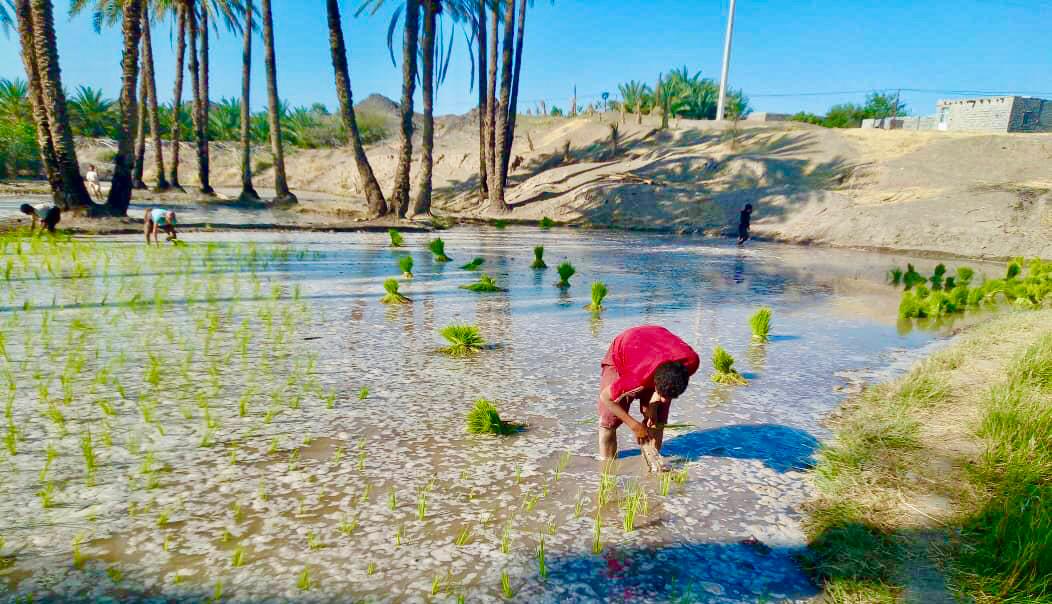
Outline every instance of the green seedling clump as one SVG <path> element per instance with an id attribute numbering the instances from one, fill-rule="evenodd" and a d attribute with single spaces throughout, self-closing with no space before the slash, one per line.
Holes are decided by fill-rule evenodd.
<path id="1" fill-rule="evenodd" d="M 559 280 L 556 284 L 557 287 L 564 288 L 570 288 L 570 283 L 569 279 L 576 273 L 576 270 L 570 262 L 565 261 L 558 265 L 557 271 L 559 275 Z"/>
<path id="2" fill-rule="evenodd" d="M 539 227 L 542 229 L 549 229 L 556 225 L 555 221 L 549 217 L 545 216 L 539 221 Z"/>
<path id="3" fill-rule="evenodd" d="M 399 293 L 399 284 L 397 280 L 398 279 L 390 278 L 385 280 L 383 286 L 386 292 L 387 292 L 380 301 L 384 304 L 405 304 L 411 302 L 410 299 Z"/>
<path id="4" fill-rule="evenodd" d="M 369 394 L 369 389 L 366 387 L 362 387 L 359 391 L 359 392 L 358 396 L 359 400 L 365 400 L 368 398 Z"/>
<path id="5" fill-rule="evenodd" d="M 758 310 L 751 316 L 749 321 L 753 339 L 762 342 L 768 341 L 770 332 L 772 311 L 768 308 L 764 307 Z"/>
<path id="6" fill-rule="evenodd" d="M 480 351 L 485 344 L 477 326 L 462 324 L 452 324 L 447 326 L 440 331 L 441 336 L 450 344 L 441 350 L 453 357 L 463 357 Z"/>
<path id="7" fill-rule="evenodd" d="M 473 260 L 466 264 L 459 267 L 464 270 L 474 271 L 481 267 L 484 263 L 484 258 L 477 257 L 473 259 Z"/>
<path id="8" fill-rule="evenodd" d="M 428 244 L 429 249 L 433 255 L 436 262 L 448 262 L 452 260 L 446 255 L 444 249 L 445 243 L 441 238 L 437 238 L 431 241 Z"/>
<path id="9" fill-rule="evenodd" d="M 963 266 L 956 269 L 956 280 L 959 285 L 969 286 L 974 276 L 974 271 L 971 267 Z"/>
<path id="10" fill-rule="evenodd" d="M 927 279 L 922 276 L 917 272 L 912 264 L 907 264 L 907 270 L 902 279 L 905 290 L 910 290 L 919 285 L 926 283 Z"/>
<path id="11" fill-rule="evenodd" d="M 943 286 L 943 282 L 947 269 L 943 263 L 939 263 L 935 268 L 932 275 L 929 280 L 932 290 L 941 290 Z"/>
<path id="12" fill-rule="evenodd" d="M 601 281 L 594 281 L 591 287 L 591 303 L 585 307 L 594 313 L 598 313 L 602 311 L 603 307 L 602 303 L 608 292 L 607 286 Z"/>
<path id="13" fill-rule="evenodd" d="M 893 285 L 897 286 L 901 284 L 904 272 L 898 267 L 894 267 L 888 271 L 888 281 Z"/>
<path id="14" fill-rule="evenodd" d="M 712 362 L 715 371 L 712 376 L 712 381 L 717 383 L 731 385 L 743 385 L 748 382 L 734 368 L 734 358 L 722 346 L 716 346 L 712 354 Z"/>
<path id="15" fill-rule="evenodd" d="M 507 435 L 520 431 L 521 427 L 510 422 L 503 421 L 493 403 L 485 399 L 478 399 L 467 417 L 466 422 L 467 431 L 472 434 Z"/>
<path id="16" fill-rule="evenodd" d="M 466 285 L 462 285 L 461 288 L 478 293 L 488 293 L 505 291 L 504 289 L 499 287 L 493 279 L 487 274 L 484 273 L 480 275 L 479 281 Z"/>
<path id="17" fill-rule="evenodd" d="M 392 247 L 401 247 L 403 244 L 403 237 L 399 231 L 393 228 L 389 228 L 388 232 L 390 239 L 390 243 Z"/>
<path id="18" fill-rule="evenodd" d="M 534 254 L 534 259 L 531 265 L 531 268 L 536 269 L 544 269 L 548 268 L 547 264 L 543 261 L 544 246 L 536 246 L 533 248 Z"/>
<path id="19" fill-rule="evenodd" d="M 493 221 L 493 226 L 497 229 L 502 230 L 506 228 L 508 223 L 504 220 L 500 219 Z"/>
<path id="20" fill-rule="evenodd" d="M 413 279 L 413 275 L 412 271 L 414 263 L 412 256 L 404 256 L 399 259 L 398 263 L 399 267 L 402 272 L 402 279 Z"/>

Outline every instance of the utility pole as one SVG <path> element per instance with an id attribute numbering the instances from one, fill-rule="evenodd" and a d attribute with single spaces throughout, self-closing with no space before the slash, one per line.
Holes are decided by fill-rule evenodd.
<path id="1" fill-rule="evenodd" d="M 725 42 L 718 101 L 716 121 L 724 121 L 726 99 L 727 85 L 733 30 L 735 7 L 735 0 L 730 0 L 728 19 Z"/>

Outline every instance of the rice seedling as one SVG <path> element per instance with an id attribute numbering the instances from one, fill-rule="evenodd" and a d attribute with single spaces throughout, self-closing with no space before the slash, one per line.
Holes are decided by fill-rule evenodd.
<path id="1" fill-rule="evenodd" d="M 357 528 L 359 523 L 357 514 L 353 519 L 349 521 L 344 517 L 339 524 L 337 528 L 340 533 L 348 537 L 352 535 Z"/>
<path id="2" fill-rule="evenodd" d="M 234 551 L 231 558 L 231 567 L 236 568 L 244 566 L 246 559 L 246 553 L 244 547 L 238 546 Z"/>
<path id="3" fill-rule="evenodd" d="M 901 268 L 897 267 L 894 267 L 888 271 L 888 281 L 893 285 L 898 286 L 902 282 L 903 274 L 904 274 Z"/>
<path id="4" fill-rule="evenodd" d="M 635 521 L 637 514 L 643 509 L 645 492 L 636 484 L 630 484 L 627 488 L 624 496 L 621 502 L 621 506 L 623 513 L 623 527 L 626 532 L 631 532 L 635 530 Z"/>
<path id="5" fill-rule="evenodd" d="M 555 469 L 554 481 L 558 482 L 562 474 L 568 466 L 570 462 L 571 458 L 571 454 L 568 452 L 563 452 L 560 456 L 559 460 Z"/>
<path id="6" fill-rule="evenodd" d="M 585 501 L 583 497 L 583 492 L 579 491 L 576 500 L 575 504 L 574 517 L 575 519 L 580 518 L 581 514 L 582 514 Z"/>
<path id="7" fill-rule="evenodd" d="M 297 588 L 303 591 L 309 591 L 313 586 L 309 570 L 308 568 L 304 568 L 302 572 L 298 576 L 296 584 Z"/>
<path id="8" fill-rule="evenodd" d="M 1006 279 L 1010 280 L 1014 279 L 1019 276 L 1022 271 L 1023 266 L 1023 262 L 1019 259 L 1015 259 L 1008 264 L 1006 271 Z"/>
<path id="9" fill-rule="evenodd" d="M 418 494 L 417 507 L 417 513 L 418 519 L 422 521 L 425 519 L 427 511 L 427 493 L 426 489 L 422 489 Z"/>
<path id="10" fill-rule="evenodd" d="M 594 521 L 592 539 L 592 552 L 595 556 L 601 554 L 603 549 L 601 537 L 602 531 L 602 524 L 601 513 L 597 511 Z"/>
<path id="11" fill-rule="evenodd" d="M 10 456 L 13 456 L 17 455 L 17 446 L 18 434 L 17 429 L 13 421 L 9 419 L 8 422 L 7 430 L 4 437 L 4 446 Z"/>
<path id="12" fill-rule="evenodd" d="M 236 524 L 241 524 L 245 519 L 245 512 L 242 506 L 238 502 L 234 502 L 231 506 L 231 508 L 233 519 Z"/>
<path id="13" fill-rule="evenodd" d="M 369 390 L 367 387 L 363 387 L 359 390 L 358 399 L 361 401 L 365 400 L 368 398 L 369 394 Z"/>
<path id="14" fill-rule="evenodd" d="M 86 430 L 82 435 L 80 441 L 81 450 L 83 456 L 89 485 L 94 484 L 94 479 L 97 468 L 97 460 L 92 441 L 91 430 Z"/>
<path id="15" fill-rule="evenodd" d="M 531 264 L 530 268 L 535 269 L 544 269 L 548 268 L 547 264 L 543 261 L 544 246 L 535 246 L 533 249 L 534 255 L 534 259 Z"/>
<path id="16" fill-rule="evenodd" d="M 549 217 L 545 216 L 539 221 L 538 226 L 542 229 L 549 229 L 556 225 L 555 221 Z"/>
<path id="17" fill-rule="evenodd" d="M 404 536 L 404 525 L 399 525 L 395 532 L 394 538 L 394 542 L 396 547 L 400 547 L 402 543 Z"/>
<path id="18" fill-rule="evenodd" d="M 401 247 L 404 242 L 402 234 L 397 230 L 391 227 L 388 231 L 390 242 L 391 247 Z"/>
<path id="19" fill-rule="evenodd" d="M 84 540 L 85 536 L 79 533 L 73 537 L 71 545 L 73 565 L 75 569 L 79 570 L 83 569 L 87 558 L 81 551 L 80 547 Z"/>
<path id="20" fill-rule="evenodd" d="M 910 290 L 919 285 L 926 283 L 927 279 L 918 273 L 912 264 L 907 264 L 907 272 L 903 275 L 902 280 L 905 290 Z"/>
<path id="21" fill-rule="evenodd" d="M 523 501 L 521 505 L 521 509 L 526 513 L 530 513 L 534 508 L 539 501 L 540 496 L 536 495 L 532 495 L 528 492 L 523 495 Z"/>
<path id="22" fill-rule="evenodd" d="M 510 525 L 505 525 L 502 532 L 501 540 L 500 545 L 500 549 L 501 553 L 506 554 L 510 553 L 511 533 L 511 529 Z"/>
<path id="23" fill-rule="evenodd" d="M 428 247 L 434 257 L 435 262 L 448 262 L 452 259 L 446 255 L 444 250 L 445 243 L 441 238 L 437 238 L 429 242 Z"/>
<path id="24" fill-rule="evenodd" d="M 683 468 L 680 470 L 672 472 L 672 481 L 680 485 L 685 484 L 688 479 L 688 468 Z"/>
<path id="25" fill-rule="evenodd" d="M 41 501 L 41 506 L 45 509 L 53 508 L 54 502 L 53 496 L 55 490 L 54 483 L 48 480 L 37 494 Z"/>
<path id="26" fill-rule="evenodd" d="M 437 595 L 439 593 L 441 585 L 441 577 L 435 576 L 432 580 L 430 595 L 433 596 Z"/>
<path id="27" fill-rule="evenodd" d="M 483 273 L 480 276 L 478 281 L 470 284 L 460 286 L 461 289 L 464 289 L 478 293 L 484 293 L 501 292 L 506 290 L 498 286 L 494 280 L 487 274 Z"/>
<path id="28" fill-rule="evenodd" d="M 357 466 L 358 471 L 364 471 L 365 467 L 365 462 L 368 455 L 364 449 L 359 451 Z M 368 489 L 369 485 L 366 485 Z M 366 493 L 368 493 L 367 489 Z"/>
<path id="29" fill-rule="evenodd" d="M 505 598 L 510 600 L 514 597 L 514 593 L 511 587 L 510 578 L 506 570 L 502 570 L 501 575 L 501 590 L 502 594 Z"/>
<path id="30" fill-rule="evenodd" d="M 661 472 L 659 479 L 659 494 L 664 497 L 668 496 L 670 492 L 673 479 L 673 474 L 671 471 Z"/>
<path id="31" fill-rule="evenodd" d="M 569 279 L 576 273 L 576 270 L 570 262 L 564 261 L 558 265 L 557 270 L 559 276 L 559 280 L 556 284 L 557 287 L 566 289 L 570 287 L 570 283 Z"/>
<path id="32" fill-rule="evenodd" d="M 115 566 L 111 566 L 106 569 L 106 574 L 113 584 L 118 585 L 122 582 L 124 577 L 123 572 L 119 567 Z"/>
<path id="33" fill-rule="evenodd" d="M 725 349 L 717 345 L 713 351 L 712 356 L 712 363 L 715 370 L 711 378 L 713 382 L 721 384 L 734 385 L 744 385 L 748 382 L 733 368 L 734 358 Z"/>
<path id="34" fill-rule="evenodd" d="M 548 571 L 546 566 L 545 549 L 544 545 L 545 543 L 543 537 L 538 542 L 537 557 L 539 575 L 542 579 L 546 579 L 548 575 Z"/>
<path id="35" fill-rule="evenodd" d="M 397 280 L 398 279 L 390 278 L 384 281 L 383 286 L 386 293 L 380 301 L 384 304 L 405 304 L 411 302 L 411 300 L 399 292 L 399 284 Z"/>
<path id="36" fill-rule="evenodd" d="M 466 419 L 466 430 L 472 434 L 507 435 L 519 432 L 522 427 L 510 422 L 503 421 L 493 403 L 485 399 L 478 399 Z"/>
<path id="37" fill-rule="evenodd" d="M 308 531 L 306 538 L 307 542 L 308 549 L 312 551 L 316 551 L 324 548 L 325 546 L 318 536 L 312 531 Z"/>
<path id="38" fill-rule="evenodd" d="M 473 271 L 479 269 L 484 263 L 484 258 L 480 257 L 475 257 L 474 259 L 460 267 L 463 270 Z"/>
<path id="39" fill-rule="evenodd" d="M 376 571 L 377 567 L 375 562 L 370 562 L 367 566 L 367 574 L 368 576 L 372 576 Z"/>
<path id="40" fill-rule="evenodd" d="M 395 488 L 390 488 L 388 494 L 388 506 L 389 510 L 394 511 L 397 506 L 397 498 Z"/>
<path id="41" fill-rule="evenodd" d="M 414 279 L 412 271 L 414 264 L 412 256 L 407 256 L 400 257 L 397 264 L 402 272 L 402 279 Z"/>
<path id="42" fill-rule="evenodd" d="M 601 281 L 596 281 L 592 283 L 591 290 L 591 303 L 585 307 L 594 313 L 600 313 L 603 309 L 602 303 L 608 292 L 607 286 Z"/>
<path id="43" fill-rule="evenodd" d="M 761 342 L 765 342 L 769 340 L 769 336 L 771 324 L 771 318 L 772 314 L 770 309 L 766 307 L 761 307 L 750 317 L 749 321 L 753 339 Z"/>
<path id="44" fill-rule="evenodd" d="M 450 344 L 440 350 L 453 357 L 463 357 L 480 351 L 485 344 L 477 326 L 465 324 L 451 324 L 441 330 L 440 335 Z"/>
<path id="45" fill-rule="evenodd" d="M 454 543 L 457 547 L 463 546 L 470 542 L 471 536 L 471 526 L 464 526 L 455 538 Z"/>

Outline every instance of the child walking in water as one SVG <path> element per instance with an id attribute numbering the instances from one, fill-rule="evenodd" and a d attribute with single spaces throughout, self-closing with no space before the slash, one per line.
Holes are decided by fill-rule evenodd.
<path id="1" fill-rule="evenodd" d="M 144 231 L 147 245 L 150 245 L 151 233 L 154 243 L 159 245 L 158 230 L 162 229 L 167 233 L 166 241 L 170 241 L 177 240 L 176 225 L 176 215 L 174 211 L 158 208 L 149 208 L 145 211 L 144 220 Z"/>

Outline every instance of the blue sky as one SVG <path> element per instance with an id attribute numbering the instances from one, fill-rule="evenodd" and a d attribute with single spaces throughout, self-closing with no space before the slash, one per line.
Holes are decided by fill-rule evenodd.
<path id="1" fill-rule="evenodd" d="M 829 0 L 738 0 L 730 86 L 744 89 L 755 110 L 782 112 L 805 110 L 822 113 L 833 103 L 862 100 L 865 90 L 905 88 L 902 94 L 914 114 L 933 114 L 936 99 L 959 96 L 955 91 L 1016 92 L 1052 97 L 1052 40 L 1046 31 L 1052 19 L 1052 0 L 935 0 L 930 2 Z M 528 14 L 520 109 L 540 100 L 566 108 L 575 83 L 582 105 L 607 90 L 616 95 L 617 83 L 635 79 L 653 83 L 660 71 L 684 65 L 718 79 L 728 0 L 538 0 Z M 295 106 L 320 102 L 336 107 L 324 5 L 320 0 L 274 0 L 280 94 Z M 114 98 L 119 90 L 120 30 L 95 35 L 85 15 L 71 20 L 65 15 L 66 1 L 55 2 L 63 78 L 69 89 L 84 84 L 102 88 Z M 358 2 L 344 0 L 344 9 L 352 82 L 357 101 L 375 91 L 396 99 L 400 96 L 400 74 L 387 57 L 386 30 L 391 8 L 371 17 L 352 17 Z M 240 39 L 226 32 L 212 41 L 212 98 L 240 94 Z M 469 90 L 470 68 L 463 38 L 458 32 L 453 64 L 437 99 L 438 113 L 462 113 L 473 108 L 475 94 Z M 163 100 L 170 99 L 174 66 L 170 25 L 166 22 L 154 26 L 159 89 Z M 16 36 L 0 39 L 0 78 L 23 77 Z M 261 50 L 256 45 L 252 104 L 258 109 L 265 101 Z"/>

